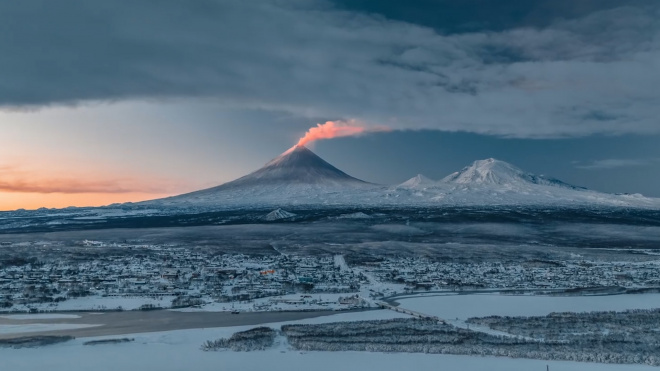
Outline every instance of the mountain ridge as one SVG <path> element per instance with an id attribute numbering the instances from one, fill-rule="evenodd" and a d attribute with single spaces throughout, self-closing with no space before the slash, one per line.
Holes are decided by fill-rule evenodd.
<path id="1" fill-rule="evenodd" d="M 294 146 L 255 171 L 237 179 L 214 187 L 172 197 L 144 202 L 143 204 L 158 207 L 233 208 L 244 208 L 304 206 L 323 207 L 346 206 L 385 206 L 392 207 L 458 205 L 560 205 L 564 206 L 585 205 L 640 207 L 651 207 L 660 208 L 660 199 L 647 198 L 640 195 L 615 195 L 588 190 L 553 178 L 526 172 L 509 163 L 492 158 L 476 161 L 436 182 L 420 174 L 396 186 L 385 186 L 366 182 L 344 173 L 303 146 Z"/>

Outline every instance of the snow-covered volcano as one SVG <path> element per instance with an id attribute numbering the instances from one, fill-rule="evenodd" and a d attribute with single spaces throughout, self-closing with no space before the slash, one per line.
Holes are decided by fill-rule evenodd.
<path id="1" fill-rule="evenodd" d="M 490 158 L 488 159 L 475 161 L 471 165 L 464 168 L 461 171 L 453 173 L 442 179 L 441 182 L 452 185 L 494 186 L 498 187 L 513 188 L 517 186 L 542 185 L 547 186 L 553 186 L 577 190 L 584 189 L 584 188 L 571 185 L 556 179 L 552 178 L 525 172 L 515 166 L 503 161 Z"/>
<path id="2" fill-rule="evenodd" d="M 220 190 L 245 187 L 284 184 L 331 185 L 363 185 L 368 183 L 348 175 L 327 162 L 304 146 L 294 146 L 259 169 L 245 176 L 209 190 Z"/>
<path id="3" fill-rule="evenodd" d="M 490 158 L 477 161 L 457 172 L 451 174 L 438 181 L 434 181 L 419 175 L 393 188 L 397 193 L 404 194 L 418 203 L 425 202 L 429 205 L 435 204 L 475 206 L 536 205 L 569 207 L 608 206 L 641 207 L 660 207 L 660 200 L 645 197 L 641 195 L 616 195 L 592 191 L 582 187 L 572 185 L 551 177 L 526 172 L 506 162 Z M 402 195 L 397 196 L 404 199 Z"/>
<path id="4" fill-rule="evenodd" d="M 304 146 L 295 146 L 269 162 L 259 169 L 247 175 L 219 186 L 161 200 L 166 204 L 178 205 L 183 204 L 198 204 L 222 206 L 251 206 L 258 205 L 263 206 L 297 204 L 335 204 L 338 200 L 337 194 L 350 193 L 378 186 L 353 177 L 338 169 L 321 158 Z"/>

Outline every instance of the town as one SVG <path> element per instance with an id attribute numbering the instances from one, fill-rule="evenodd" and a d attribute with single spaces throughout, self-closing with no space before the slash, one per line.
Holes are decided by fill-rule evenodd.
<path id="1" fill-rule="evenodd" d="M 38 242 L 14 244 L 5 243 L 0 247 L 11 252 L 0 264 L 0 312 L 30 312 L 76 310 L 144 310 L 164 308 L 198 308 L 221 311 L 254 311 L 346 309 L 374 306 L 377 301 L 394 295 L 419 291 L 502 290 L 569 290 L 594 288 L 649 289 L 660 287 L 659 260 L 651 259 L 619 262 L 586 260 L 578 256 L 573 260 L 558 261 L 537 259 L 509 263 L 493 261 L 459 262 L 434 261 L 423 258 L 391 257 L 366 260 L 347 259 L 341 254 L 320 256 L 219 254 L 177 246 L 130 243 L 108 245 L 104 242 L 84 240 L 69 251 L 65 245 Z M 49 251 L 51 255 L 45 260 L 31 255 L 36 251 Z"/>

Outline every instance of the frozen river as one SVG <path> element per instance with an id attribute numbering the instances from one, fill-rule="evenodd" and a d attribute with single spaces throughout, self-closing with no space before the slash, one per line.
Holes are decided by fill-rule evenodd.
<path id="1" fill-rule="evenodd" d="M 628 309 L 643 309 L 660 308 L 660 294 L 632 294 L 589 296 L 551 296 L 511 295 L 496 293 L 470 294 L 464 295 L 452 293 L 445 294 L 434 294 L 400 297 L 396 299 L 401 307 L 446 319 L 466 319 L 472 317 L 481 317 L 494 315 L 503 316 L 542 316 L 555 312 L 622 311 Z"/>
<path id="2" fill-rule="evenodd" d="M 131 334 L 132 342 L 117 344 L 105 344 L 93 346 L 83 346 L 84 341 L 105 339 L 109 337 L 78 339 L 45 347 L 20 349 L 0 348 L 0 370 L 42 371 L 66 371 L 89 370 L 102 371 L 125 370 L 148 370 L 171 371 L 189 370 L 204 371 L 226 370 L 257 371 L 266 370 L 279 371 L 302 370 L 331 371 L 341 370 L 352 371 L 374 370 L 387 371 L 413 370 L 420 371 L 453 370 L 486 371 L 545 371 L 548 365 L 550 370 L 575 371 L 651 371 L 659 368 L 642 365 L 630 365 L 587 363 L 494 357 L 465 356 L 411 353 L 329 352 L 303 352 L 291 350 L 283 339 L 279 338 L 275 347 L 266 351 L 248 352 L 221 351 L 217 352 L 202 352 L 199 346 L 206 340 L 230 336 L 237 331 L 243 331 L 254 326 L 228 327 L 180 330 L 135 334 Z M 334 314 L 335 315 L 299 320 L 288 323 L 325 323 L 337 321 L 350 321 L 394 318 L 403 316 L 395 312 L 383 310 Z M 278 328 L 284 323 L 271 323 L 271 327 Z"/>

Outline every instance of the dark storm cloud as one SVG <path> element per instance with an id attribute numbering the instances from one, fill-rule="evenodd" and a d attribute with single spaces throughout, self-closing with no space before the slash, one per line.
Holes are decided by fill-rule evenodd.
<path id="1" fill-rule="evenodd" d="M 439 32 L 449 34 L 472 32 L 482 32 L 503 31 L 514 28 L 545 28 L 551 26 L 555 21 L 581 18 L 595 12 L 616 8 L 624 5 L 642 7 L 649 5 L 653 0 L 527 0 L 408 0 L 404 1 L 396 0 L 333 0 L 334 4 L 343 9 L 370 14 L 380 15 L 387 18 L 421 25 L 433 28 Z"/>
<path id="2" fill-rule="evenodd" d="M 660 98 L 656 92 L 660 82 L 660 4 L 653 2 L 576 1 L 572 9 L 567 1 L 543 1 L 531 12 L 523 2 L 513 2 L 488 18 L 488 7 L 470 6 L 464 0 L 425 2 L 428 13 L 454 14 L 444 33 L 441 18 L 427 22 L 410 17 L 395 17 L 385 11 L 348 9 L 326 1 L 127 1 L 95 2 L 79 0 L 47 1 L 0 2 L 0 106 L 7 108 L 79 103 L 87 101 L 203 97 L 211 97 L 232 108 L 272 109 L 309 117 L 348 118 L 399 129 L 429 129 L 472 132 L 514 137 L 556 137 L 589 135 L 595 133 L 659 133 Z"/>

